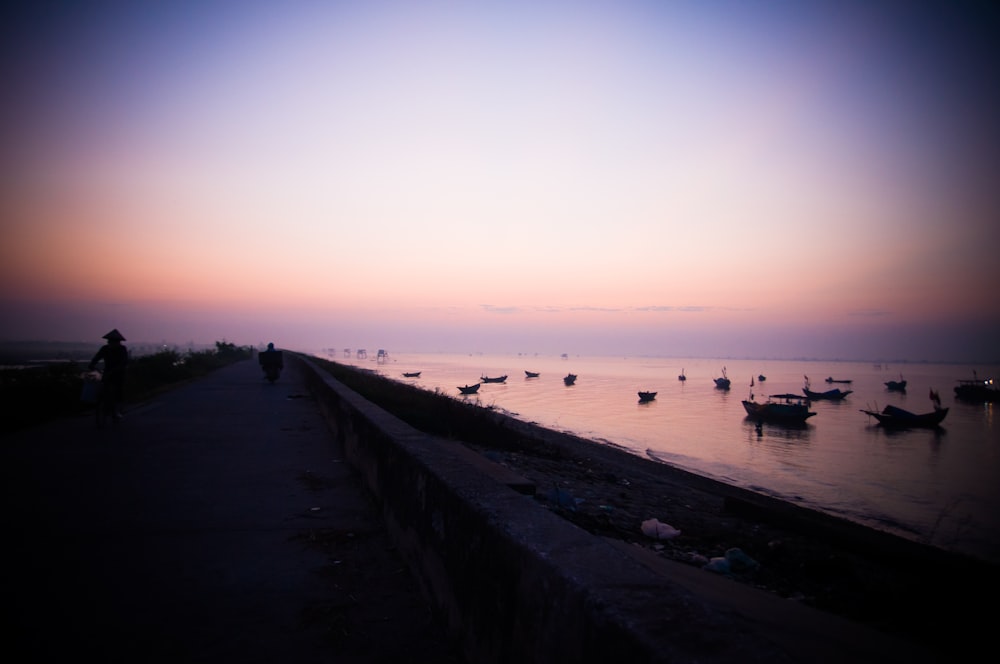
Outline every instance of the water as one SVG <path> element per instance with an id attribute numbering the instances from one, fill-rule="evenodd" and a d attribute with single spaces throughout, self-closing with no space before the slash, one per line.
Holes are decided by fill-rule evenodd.
<path id="1" fill-rule="evenodd" d="M 330 359 L 374 370 L 389 378 L 503 410 L 523 420 L 625 448 L 634 453 L 912 539 L 1000 563 L 1000 430 L 994 404 L 971 404 L 954 400 L 953 389 L 959 379 L 973 378 L 971 366 L 924 364 L 875 365 L 871 363 L 590 357 L 559 357 L 524 355 L 395 354 L 381 360 L 349 358 L 331 352 Z M 800 428 L 765 424 L 759 432 L 740 404 L 752 391 L 760 402 L 769 394 L 800 393 L 807 375 L 815 392 L 837 387 L 854 390 L 843 402 L 813 401 L 811 409 L 818 413 Z M 917 413 L 933 410 L 928 391 L 935 389 L 950 412 L 938 430 L 890 431 L 880 427 L 859 409 L 879 409 L 890 403 Z M 456 387 L 507 373 L 506 384 L 483 383 L 477 396 L 462 397 Z M 720 377 L 724 366 L 733 385 L 729 391 L 716 390 L 713 378 Z M 884 382 L 901 378 L 907 380 L 907 393 L 888 392 Z M 654 402 L 638 403 L 639 390 L 658 392 Z M 997 367 L 976 367 L 980 376 L 1000 376 Z M 570 372 L 580 377 L 568 388 L 561 379 Z M 853 380 L 852 384 L 826 384 L 827 377 Z M 402 372 L 421 371 L 420 378 L 403 378 Z M 540 372 L 539 378 L 525 378 L 525 370 Z M 682 369 L 688 380 L 677 380 Z"/>

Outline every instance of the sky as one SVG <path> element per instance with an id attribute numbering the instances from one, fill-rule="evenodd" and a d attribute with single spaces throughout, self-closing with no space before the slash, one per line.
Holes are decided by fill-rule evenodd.
<path id="1" fill-rule="evenodd" d="M 95 340 L 114 326 L 134 341 L 267 343 L 290 349 L 383 348 L 393 351 L 504 352 L 732 357 L 994 361 L 1000 336 L 1000 126 L 999 15 L 988 2 L 805 1 L 331 2 L 312 1 L 41 2 L 0 9 L 0 84 L 0 340 Z"/>

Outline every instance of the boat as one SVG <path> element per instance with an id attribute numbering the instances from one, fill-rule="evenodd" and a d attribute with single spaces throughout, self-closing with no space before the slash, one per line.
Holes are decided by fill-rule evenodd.
<path id="1" fill-rule="evenodd" d="M 958 385 L 954 387 L 955 397 L 964 401 L 985 402 L 992 402 L 1000 400 L 1000 391 L 992 378 L 986 379 L 979 379 L 974 370 L 974 378 L 970 380 L 968 379 L 960 379 Z"/>
<path id="2" fill-rule="evenodd" d="M 681 381 L 686 381 L 686 376 L 684 372 L 684 370 L 683 368 L 681 374 L 678 375 L 678 380 Z"/>
<path id="3" fill-rule="evenodd" d="M 639 402 L 648 402 L 654 400 L 656 396 L 657 392 L 643 391 L 638 391 Z"/>
<path id="4" fill-rule="evenodd" d="M 538 372 L 534 372 L 525 370 L 526 379 L 527 378 L 535 378 L 539 377 L 540 373 Z"/>
<path id="5" fill-rule="evenodd" d="M 480 387 L 479 383 L 472 385 L 468 385 L 456 388 L 463 394 L 473 394 L 477 393 Z"/>
<path id="6" fill-rule="evenodd" d="M 854 381 L 851 379 L 835 379 L 831 377 L 827 377 L 824 382 L 831 383 L 850 384 Z"/>
<path id="7" fill-rule="evenodd" d="M 750 399 L 741 401 L 748 416 L 758 422 L 785 423 L 790 423 L 794 424 L 803 423 L 810 417 L 815 416 L 815 412 L 809 410 L 810 402 L 806 397 L 795 394 L 777 394 L 768 396 L 768 401 L 762 403 L 754 401 L 752 394 Z"/>
<path id="8" fill-rule="evenodd" d="M 805 384 L 802 392 L 811 400 L 820 400 L 839 401 L 843 399 L 853 392 L 852 390 L 843 390 L 836 388 L 821 392 L 815 392 L 810 389 L 811 385 L 808 376 L 805 376 Z"/>
<path id="9" fill-rule="evenodd" d="M 759 374 L 758 377 L 758 382 L 765 382 L 766 380 L 766 376 L 762 374 Z"/>
<path id="10" fill-rule="evenodd" d="M 884 383 L 888 391 L 905 392 L 906 390 L 907 381 L 900 376 L 900 381 L 891 380 Z"/>
<path id="11" fill-rule="evenodd" d="M 730 389 L 731 382 L 727 375 L 726 369 L 727 368 L 723 367 L 722 372 L 722 377 L 713 379 L 715 383 L 716 388 L 726 390 Z"/>
<path id="12" fill-rule="evenodd" d="M 480 380 L 483 383 L 504 383 L 508 376 L 503 374 L 502 376 L 492 377 L 482 376 Z"/>
<path id="13" fill-rule="evenodd" d="M 563 378 L 565 385 L 569 386 L 574 384 L 578 376 L 574 374 L 569 374 Z"/>
<path id="14" fill-rule="evenodd" d="M 418 371 L 416 372 L 405 372 L 402 374 L 404 377 L 411 378 L 419 378 L 422 372 Z"/>
<path id="15" fill-rule="evenodd" d="M 881 412 L 868 409 L 861 409 L 861 411 L 876 419 L 879 425 L 888 428 L 937 428 L 949 412 L 948 408 L 935 407 L 933 411 L 920 414 L 916 414 L 895 406 L 887 405 Z"/>

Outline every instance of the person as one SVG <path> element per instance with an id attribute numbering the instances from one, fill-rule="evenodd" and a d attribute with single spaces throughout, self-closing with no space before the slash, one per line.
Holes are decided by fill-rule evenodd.
<path id="1" fill-rule="evenodd" d="M 127 347 L 122 344 L 125 338 L 116 328 L 101 337 L 108 341 L 100 348 L 89 363 L 89 370 L 93 371 L 99 362 L 103 361 L 102 384 L 102 394 L 98 406 L 98 422 L 100 423 L 107 414 L 111 414 L 115 423 L 122 419 L 120 404 L 123 397 L 126 369 L 129 359 Z"/>
<path id="2" fill-rule="evenodd" d="M 283 359 L 282 352 L 275 349 L 273 343 L 268 343 L 267 348 L 264 352 L 258 353 L 258 357 L 259 363 L 269 380 L 273 380 L 269 374 L 273 374 L 276 378 L 278 373 L 283 369 Z"/>

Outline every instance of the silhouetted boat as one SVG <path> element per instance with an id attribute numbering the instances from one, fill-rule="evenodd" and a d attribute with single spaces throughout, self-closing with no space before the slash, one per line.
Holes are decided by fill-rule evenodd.
<path id="1" fill-rule="evenodd" d="M 759 374 L 758 377 L 758 382 L 765 382 L 766 380 L 766 376 L 762 374 Z"/>
<path id="2" fill-rule="evenodd" d="M 715 383 L 716 388 L 726 390 L 730 389 L 731 382 L 727 375 L 726 369 L 727 368 L 723 367 L 722 372 L 722 377 L 713 379 Z"/>
<path id="3" fill-rule="evenodd" d="M 1000 400 L 1000 389 L 997 388 L 993 379 L 979 379 L 974 370 L 974 379 L 965 379 L 959 380 L 959 384 L 954 389 L 956 398 L 967 401 L 982 402 L 992 402 Z"/>
<path id="4" fill-rule="evenodd" d="M 681 374 L 678 375 L 678 380 L 682 381 L 686 381 L 686 376 L 684 372 L 684 370 L 683 368 Z"/>
<path id="5" fill-rule="evenodd" d="M 416 378 L 420 377 L 421 373 L 422 372 L 418 371 L 416 372 L 404 372 L 402 375 L 405 377 L 412 378 Z"/>
<path id="6" fill-rule="evenodd" d="M 508 376 L 506 375 L 495 377 L 490 377 L 482 376 L 480 380 L 484 383 L 504 383 Z"/>
<path id="7" fill-rule="evenodd" d="M 889 404 L 880 412 L 874 410 L 862 409 L 861 411 L 876 419 L 879 425 L 888 428 L 934 428 L 939 426 L 948 413 L 949 409 L 937 407 L 933 411 L 921 414 L 916 414 Z"/>
<path id="8" fill-rule="evenodd" d="M 574 374 L 569 374 L 563 378 L 565 385 L 569 386 L 574 384 L 578 376 Z"/>
<path id="9" fill-rule="evenodd" d="M 786 423 L 802 423 L 817 413 L 809 410 L 809 402 L 806 397 L 795 394 L 777 394 L 768 396 L 768 401 L 763 403 L 754 402 L 752 395 L 749 400 L 741 401 L 748 416 L 759 422 Z"/>
<path id="10" fill-rule="evenodd" d="M 536 378 L 540 376 L 539 372 L 533 372 L 525 370 L 526 379 L 527 378 Z"/>
<path id="11" fill-rule="evenodd" d="M 807 388 L 803 388 L 803 393 L 811 400 L 823 400 L 838 401 L 843 399 L 854 391 L 851 390 L 845 390 L 843 391 L 837 388 L 822 392 L 816 392 L 812 391 Z"/>
<path id="12" fill-rule="evenodd" d="M 477 393 L 480 387 L 480 384 L 475 384 L 473 385 L 468 385 L 461 387 L 456 388 L 463 394 L 473 394 Z"/>
<path id="13" fill-rule="evenodd" d="M 641 391 L 638 392 L 639 402 L 646 402 L 654 400 L 656 396 L 657 392 Z"/>
<path id="14" fill-rule="evenodd" d="M 898 381 L 891 380 L 884 383 L 886 387 L 889 391 L 905 392 L 906 390 L 907 381 L 900 376 L 900 380 Z"/>
<path id="15" fill-rule="evenodd" d="M 835 379 L 831 377 L 827 377 L 824 381 L 828 383 L 832 383 L 851 384 L 853 381 L 850 379 Z"/>

